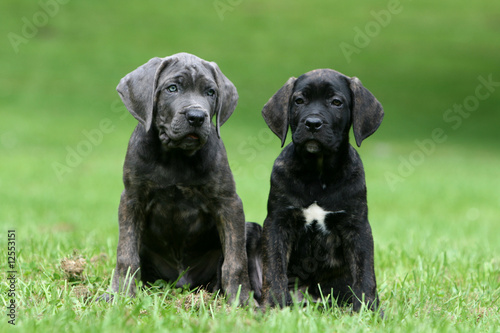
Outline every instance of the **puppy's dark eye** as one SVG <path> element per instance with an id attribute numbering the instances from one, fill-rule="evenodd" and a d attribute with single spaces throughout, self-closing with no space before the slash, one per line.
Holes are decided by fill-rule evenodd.
<path id="1" fill-rule="evenodd" d="M 341 100 L 337 99 L 333 99 L 332 104 L 335 106 L 342 106 L 342 104 L 343 104 Z"/>
<path id="2" fill-rule="evenodd" d="M 209 96 L 213 96 L 215 95 L 215 91 L 214 89 L 210 89 L 205 93 Z"/>
<path id="3" fill-rule="evenodd" d="M 295 100 L 295 104 L 299 105 L 304 103 L 304 99 L 299 97 L 300 98 L 296 98 Z"/>
<path id="4" fill-rule="evenodd" d="M 171 85 L 166 88 L 169 92 L 177 92 L 178 90 L 177 86 L 175 85 Z"/>

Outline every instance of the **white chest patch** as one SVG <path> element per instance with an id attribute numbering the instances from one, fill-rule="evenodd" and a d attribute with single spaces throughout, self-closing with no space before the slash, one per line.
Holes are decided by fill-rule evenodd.
<path id="1" fill-rule="evenodd" d="M 326 211 L 322 208 L 315 202 L 308 207 L 303 209 L 303 213 L 305 220 L 307 226 L 311 226 L 315 221 L 320 229 L 323 233 L 329 233 L 329 231 L 326 227 L 325 223 L 325 219 L 328 214 L 345 213 L 345 211 L 337 211 L 333 212 L 329 211 Z"/>
<path id="2" fill-rule="evenodd" d="M 303 212 L 306 223 L 307 226 L 312 225 L 315 221 L 322 232 L 329 232 L 326 228 L 325 222 L 325 218 L 327 214 L 332 213 L 328 211 L 326 211 L 322 208 L 315 202 L 308 207 L 304 209 L 303 208 Z"/>

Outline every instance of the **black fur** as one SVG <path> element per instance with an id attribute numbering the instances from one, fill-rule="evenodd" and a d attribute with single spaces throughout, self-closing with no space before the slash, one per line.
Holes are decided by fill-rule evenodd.
<path id="1" fill-rule="evenodd" d="M 263 230 L 263 306 L 290 305 L 292 301 L 291 292 L 298 291 L 297 298 L 306 290 L 315 299 L 331 294 L 335 301 L 352 303 L 354 310 L 359 310 L 363 300 L 373 311 L 379 306 L 374 269 L 374 245 L 368 217 L 364 171 L 360 157 L 349 142 L 349 131 L 352 124 L 358 145 L 378 128 L 383 117 L 382 106 L 358 80 L 329 69 L 323 69 L 306 73 L 297 79 L 291 78 L 269 101 L 264 107 L 262 113 L 271 130 L 285 142 L 287 127 L 291 128 L 293 142 L 286 146 L 275 161 L 271 177 L 271 186 L 268 203 L 268 213 Z M 324 227 L 317 218 L 306 223 L 306 212 L 325 212 Z M 319 215 L 310 213 L 314 218 Z"/>

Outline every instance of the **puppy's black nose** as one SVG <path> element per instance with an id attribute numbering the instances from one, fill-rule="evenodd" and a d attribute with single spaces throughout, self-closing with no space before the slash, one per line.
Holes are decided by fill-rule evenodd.
<path id="1" fill-rule="evenodd" d="M 204 123 L 206 115 L 203 111 L 199 110 L 188 110 L 186 113 L 186 117 L 188 121 L 189 124 L 194 127 L 199 127 Z"/>
<path id="2" fill-rule="evenodd" d="M 307 129 L 311 132 L 313 132 L 317 131 L 322 127 L 323 123 L 324 122 L 320 119 L 316 117 L 308 117 L 305 121 L 305 125 Z"/>

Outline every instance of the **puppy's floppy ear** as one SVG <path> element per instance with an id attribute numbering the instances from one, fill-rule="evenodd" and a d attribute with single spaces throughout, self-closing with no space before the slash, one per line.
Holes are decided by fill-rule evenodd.
<path id="1" fill-rule="evenodd" d="M 290 98 L 291 97 L 296 79 L 295 77 L 291 77 L 269 100 L 264 106 L 262 110 L 262 116 L 269 127 L 281 140 L 281 146 L 283 147 L 286 140 L 289 122 L 288 114 Z"/>
<path id="2" fill-rule="evenodd" d="M 239 97 L 235 86 L 222 72 L 218 66 L 215 62 L 210 62 L 214 75 L 218 89 L 217 101 L 215 109 L 216 125 L 216 129 L 217 135 L 220 139 L 220 127 L 225 123 L 235 110 Z"/>
<path id="3" fill-rule="evenodd" d="M 352 77 L 350 80 L 350 88 L 352 92 L 353 99 L 352 112 L 353 130 L 357 146 L 360 147 L 362 141 L 375 132 L 381 124 L 384 114 L 383 108 L 381 104 L 373 95 L 369 90 L 365 88 L 357 77 Z"/>
<path id="4" fill-rule="evenodd" d="M 164 58 L 155 57 L 151 59 L 145 64 L 128 74 L 121 80 L 117 87 L 117 90 L 123 102 L 130 113 L 144 126 L 147 132 L 151 128 L 156 100 L 158 79 L 162 71 L 170 60 L 170 57 Z"/>

